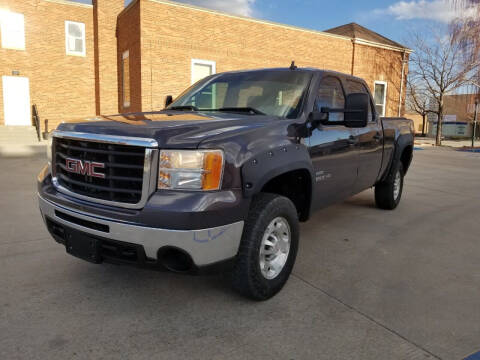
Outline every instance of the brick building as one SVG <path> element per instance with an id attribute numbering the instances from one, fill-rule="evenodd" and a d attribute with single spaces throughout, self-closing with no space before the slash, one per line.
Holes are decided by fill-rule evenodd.
<path id="1" fill-rule="evenodd" d="M 92 6 L 64 0 L 0 0 L 0 71 L 2 78 L 0 89 L 0 125 L 31 125 L 30 105 L 36 104 L 41 119 L 49 119 L 49 131 L 64 119 L 122 112 L 161 110 L 166 94 L 177 95 L 193 82 L 209 74 L 231 70 L 265 67 L 287 67 L 293 58 L 298 66 L 324 68 L 352 74 L 364 78 L 375 95 L 377 109 L 386 116 L 397 116 L 403 112 L 405 81 L 408 69 L 409 49 L 356 24 L 349 24 L 321 32 L 255 19 L 232 15 L 165 0 L 134 0 L 124 9 L 124 0 L 94 0 Z"/>
<path id="2" fill-rule="evenodd" d="M 444 98 L 444 114 L 442 124 L 442 136 L 446 138 L 471 138 L 473 130 L 473 124 L 475 109 L 475 101 L 479 102 L 480 98 L 479 94 L 470 93 L 472 94 L 458 94 L 446 95 Z M 428 115 L 429 121 L 429 126 L 428 135 L 434 137 L 436 132 L 438 117 L 436 114 L 432 113 Z M 480 129 L 477 123 L 476 135 L 480 135 Z M 480 121 L 480 120 L 477 115 L 477 121 Z"/>

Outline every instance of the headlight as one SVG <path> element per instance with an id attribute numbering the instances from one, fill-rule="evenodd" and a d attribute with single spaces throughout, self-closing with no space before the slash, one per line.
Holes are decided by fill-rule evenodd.
<path id="1" fill-rule="evenodd" d="M 159 160 L 158 189 L 165 189 L 204 190 L 219 190 L 223 174 L 224 160 L 223 151 L 219 150 L 161 150 Z"/>

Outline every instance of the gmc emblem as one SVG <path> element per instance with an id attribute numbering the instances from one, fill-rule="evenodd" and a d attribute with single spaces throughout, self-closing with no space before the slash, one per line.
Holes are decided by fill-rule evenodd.
<path id="1" fill-rule="evenodd" d="M 103 163 L 87 161 L 87 160 L 83 161 L 78 159 L 66 158 L 66 170 L 72 173 L 91 176 L 91 177 L 95 177 L 104 179 L 106 177 L 104 173 L 97 172 L 96 169 L 101 167 L 101 169 L 105 168 L 105 164 Z"/>

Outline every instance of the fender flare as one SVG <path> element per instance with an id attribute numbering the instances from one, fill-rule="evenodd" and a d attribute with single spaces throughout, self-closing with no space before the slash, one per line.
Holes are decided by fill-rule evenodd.
<path id="1" fill-rule="evenodd" d="M 392 175 L 391 172 L 392 167 L 400 160 L 403 152 L 408 145 L 413 147 L 414 139 L 412 134 L 403 134 L 398 136 L 397 140 L 395 142 L 395 148 L 390 163 L 388 167 L 388 171 L 385 172 L 385 174 L 381 180 L 385 180 Z M 409 159 L 409 165 L 410 163 L 413 156 Z"/>
<path id="2" fill-rule="evenodd" d="M 244 164 L 241 169 L 243 194 L 248 198 L 260 192 L 264 185 L 272 179 L 287 172 L 306 169 L 309 173 L 311 182 L 311 193 L 313 197 L 314 185 L 314 173 L 312 164 L 308 150 L 303 144 L 288 144 L 276 148 L 263 151 L 251 156 Z"/>

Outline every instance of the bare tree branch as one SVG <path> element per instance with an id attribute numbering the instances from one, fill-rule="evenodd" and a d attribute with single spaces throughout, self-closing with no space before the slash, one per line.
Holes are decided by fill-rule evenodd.
<path id="1" fill-rule="evenodd" d="M 411 64 L 408 81 L 408 107 L 423 117 L 430 112 L 437 114 L 437 125 L 436 144 L 441 145 L 441 131 L 444 108 L 444 100 L 446 95 L 476 81 L 480 72 L 480 56 L 474 56 L 476 49 L 472 49 L 467 46 L 477 46 L 472 43 L 465 42 L 465 37 L 460 35 L 459 31 L 450 29 L 450 32 L 440 32 L 432 30 L 426 37 L 424 32 L 413 36 L 411 47 L 414 51 L 410 60 Z M 430 99 L 434 101 L 435 109 L 430 108 Z M 480 55 L 480 51 L 476 52 Z"/>

